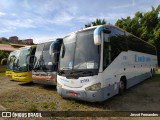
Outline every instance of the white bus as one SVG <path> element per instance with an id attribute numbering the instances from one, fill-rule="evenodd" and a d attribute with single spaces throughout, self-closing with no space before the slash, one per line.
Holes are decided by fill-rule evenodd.
<path id="1" fill-rule="evenodd" d="M 57 83 L 56 77 L 57 73 L 59 57 L 60 50 L 62 42 L 62 39 L 60 38 L 58 38 L 53 41 L 51 41 L 43 43 L 37 45 L 37 48 L 35 54 L 35 63 L 32 70 L 32 79 L 34 83 L 44 84 L 49 85 L 56 85 Z"/>
<path id="2" fill-rule="evenodd" d="M 61 49 L 59 71 L 57 77 L 57 90 L 59 94 L 63 97 L 68 98 L 72 98 L 87 101 L 94 102 L 103 101 L 119 93 L 121 93 L 125 90 L 138 83 L 148 78 L 153 76 L 158 69 L 158 65 L 157 60 L 156 51 L 155 47 L 151 45 L 129 33 L 121 29 L 111 25 L 101 25 L 80 30 L 69 35 L 64 37 Z"/>

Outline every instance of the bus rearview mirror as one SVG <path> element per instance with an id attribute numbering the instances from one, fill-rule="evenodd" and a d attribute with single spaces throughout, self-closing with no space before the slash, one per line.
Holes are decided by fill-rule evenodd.
<path id="1" fill-rule="evenodd" d="M 110 34 L 110 30 L 108 29 L 103 25 L 98 27 L 94 30 L 94 44 L 96 45 L 100 45 L 102 40 L 101 34 L 103 33 L 104 34 L 105 33 Z"/>
<path id="2" fill-rule="evenodd" d="M 54 52 L 56 53 L 52 53 L 51 56 L 51 60 L 53 64 L 58 62 L 58 52 Z"/>

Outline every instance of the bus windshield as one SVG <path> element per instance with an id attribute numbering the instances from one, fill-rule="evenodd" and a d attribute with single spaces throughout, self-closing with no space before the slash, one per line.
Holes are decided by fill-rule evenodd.
<path id="1" fill-rule="evenodd" d="M 37 61 L 35 63 L 33 70 L 36 71 L 42 71 L 46 72 L 53 71 L 57 68 L 55 67 L 54 67 L 52 62 L 50 50 L 50 47 L 53 42 L 53 41 L 45 43 L 44 43 L 37 45 L 37 49 L 35 55 L 37 59 Z M 56 47 L 57 46 L 53 46 L 53 52 L 54 50 Z"/>
<path id="2" fill-rule="evenodd" d="M 16 52 L 18 51 L 13 51 L 15 52 L 11 52 L 7 60 L 6 69 L 7 70 L 12 70 L 13 68 L 13 63 L 16 58 Z"/>
<path id="3" fill-rule="evenodd" d="M 41 64 L 44 65 L 42 70 L 51 71 L 52 69 L 51 55 L 49 52 L 50 46 L 52 42 L 47 42 L 49 43 L 45 43 L 42 54 L 42 58 L 44 62 L 44 63 Z"/>
<path id="4" fill-rule="evenodd" d="M 28 71 L 27 58 L 28 55 L 30 55 L 31 47 L 27 47 L 29 48 L 24 48 L 20 49 L 18 54 L 19 54 L 16 59 L 14 63 L 13 70 L 13 71 L 24 72 Z"/>
<path id="5" fill-rule="evenodd" d="M 93 35 L 93 29 L 91 30 L 79 32 L 77 34 L 73 34 L 64 38 L 63 41 L 63 43 L 60 55 L 60 70 L 83 70 L 93 70 L 94 69 L 98 70 L 99 66 L 99 57 L 100 59 L 99 51 L 99 47 L 94 44 Z"/>

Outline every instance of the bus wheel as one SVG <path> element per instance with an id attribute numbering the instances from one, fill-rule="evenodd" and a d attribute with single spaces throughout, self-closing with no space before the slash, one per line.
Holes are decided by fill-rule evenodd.
<path id="1" fill-rule="evenodd" d="M 125 80 L 121 79 L 120 81 L 119 88 L 119 94 L 122 94 L 125 90 L 125 86 L 126 88 L 125 84 Z"/>

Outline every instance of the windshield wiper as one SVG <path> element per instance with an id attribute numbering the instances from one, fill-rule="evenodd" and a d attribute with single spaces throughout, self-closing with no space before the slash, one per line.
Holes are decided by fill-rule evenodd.
<path id="1" fill-rule="evenodd" d="M 64 71 L 65 70 L 73 70 L 71 68 L 67 67 L 66 68 L 62 68 L 58 70 L 58 74 L 61 74 L 59 75 L 64 74 L 65 74 Z"/>
<path id="2" fill-rule="evenodd" d="M 68 74 L 66 74 L 66 78 L 70 79 L 74 79 L 72 78 L 77 79 L 80 77 L 93 76 L 94 74 L 94 72 L 90 71 L 85 71 L 79 70 L 81 71 L 73 71 Z"/>
<path id="3" fill-rule="evenodd" d="M 65 67 L 67 68 L 62 68 L 59 70 L 70 70 L 72 68 L 69 67 Z"/>
<path id="4" fill-rule="evenodd" d="M 94 74 L 93 73 L 95 72 L 91 71 L 74 71 L 69 74 L 76 75 L 83 75 L 81 76 L 88 75 L 93 76 Z"/>

